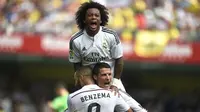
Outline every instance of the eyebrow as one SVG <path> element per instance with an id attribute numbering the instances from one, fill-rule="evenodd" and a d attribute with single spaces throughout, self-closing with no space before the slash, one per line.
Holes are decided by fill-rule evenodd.
<path id="1" fill-rule="evenodd" d="M 104 73 L 100 75 L 106 75 L 107 74 L 111 75 L 111 73 Z"/>

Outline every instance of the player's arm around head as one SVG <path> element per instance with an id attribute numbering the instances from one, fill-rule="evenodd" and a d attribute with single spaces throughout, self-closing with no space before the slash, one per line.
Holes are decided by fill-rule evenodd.
<path id="1" fill-rule="evenodd" d="M 111 51 L 110 49 L 112 60 L 113 58 L 115 62 L 114 69 L 114 78 L 119 79 L 121 78 L 121 76 L 123 69 L 124 64 L 123 59 L 123 49 L 121 41 L 117 33 L 118 32 L 116 32 L 112 30 L 110 31 L 109 29 L 110 33 L 111 31 L 113 35 L 108 36 L 110 37 L 110 45 Z"/>
<path id="2" fill-rule="evenodd" d="M 114 65 L 112 69 L 113 70 L 113 74 L 114 78 L 113 81 L 113 85 L 114 85 L 121 89 L 125 91 L 125 89 L 121 81 L 121 77 L 123 70 L 124 65 L 123 54 L 123 48 L 119 37 L 117 33 L 117 32 L 114 31 L 110 29 L 104 28 L 106 32 L 112 32 L 113 35 L 109 35 L 110 39 L 109 37 L 110 45 L 109 43 L 111 50 L 110 48 L 110 53 L 112 58 L 114 61 Z"/>
<path id="3" fill-rule="evenodd" d="M 120 78 L 121 78 L 121 75 L 123 70 L 124 62 L 122 57 L 121 57 L 117 59 L 115 59 L 114 75 L 113 81 L 113 85 L 125 91 L 125 89 Z"/>
<path id="4" fill-rule="evenodd" d="M 114 78 L 119 79 L 121 78 L 121 75 L 123 70 L 124 64 L 123 57 L 121 57 L 116 59 L 115 60 L 114 74 Z"/>

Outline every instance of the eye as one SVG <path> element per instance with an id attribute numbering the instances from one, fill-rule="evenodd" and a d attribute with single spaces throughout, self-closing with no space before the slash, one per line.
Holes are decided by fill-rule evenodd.
<path id="1" fill-rule="evenodd" d="M 111 73 L 106 73 L 104 74 L 100 74 L 103 76 L 109 75 L 110 77 Z"/>
<path id="2" fill-rule="evenodd" d="M 99 14 L 95 14 L 96 18 L 97 17 L 101 16 Z"/>

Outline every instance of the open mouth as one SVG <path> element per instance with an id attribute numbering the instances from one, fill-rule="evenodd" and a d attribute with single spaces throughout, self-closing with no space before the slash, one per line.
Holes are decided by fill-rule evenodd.
<path id="1" fill-rule="evenodd" d="M 97 22 L 91 22 L 90 24 L 90 28 L 94 30 L 97 29 Z"/>
<path id="2" fill-rule="evenodd" d="M 106 86 L 110 86 L 110 82 L 105 82 L 104 85 Z"/>

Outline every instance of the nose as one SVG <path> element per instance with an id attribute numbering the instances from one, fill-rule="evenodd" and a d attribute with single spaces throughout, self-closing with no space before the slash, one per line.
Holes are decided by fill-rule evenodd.
<path id="1" fill-rule="evenodd" d="M 92 18 L 96 18 L 95 13 L 94 15 L 93 13 Z"/>
<path id="2" fill-rule="evenodd" d="M 106 79 L 110 79 L 110 75 L 108 74 L 106 74 Z"/>

